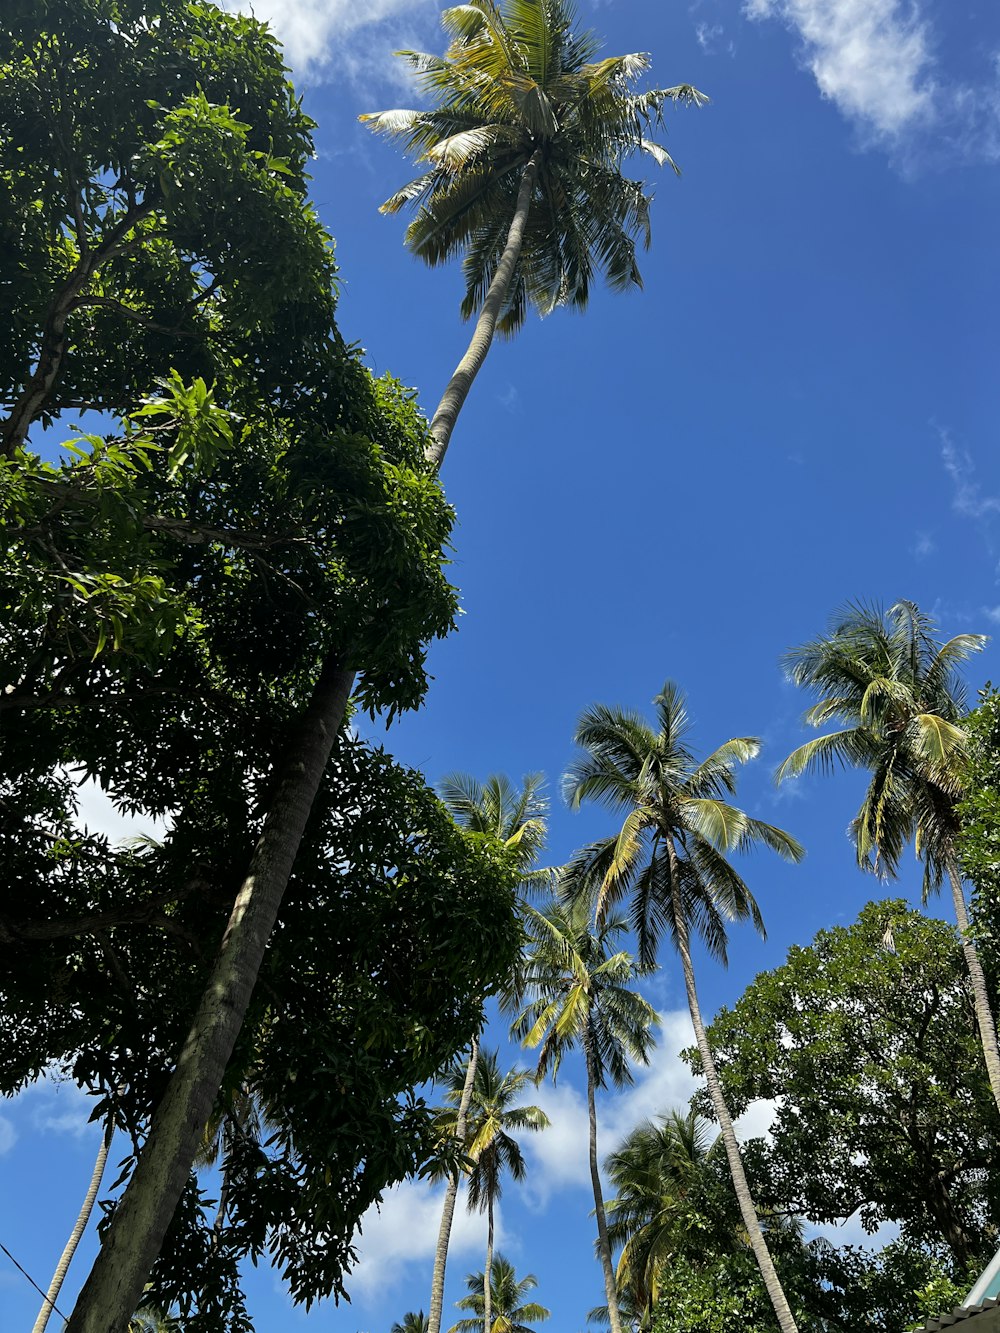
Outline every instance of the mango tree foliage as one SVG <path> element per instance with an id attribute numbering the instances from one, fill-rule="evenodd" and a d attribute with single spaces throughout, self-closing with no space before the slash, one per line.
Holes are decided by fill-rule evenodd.
<path id="1" fill-rule="evenodd" d="M 988 686 L 983 692 L 978 706 L 963 722 L 968 738 L 965 795 L 958 809 L 960 824 L 958 844 L 963 872 L 973 885 L 971 912 L 976 938 L 980 940 L 984 967 L 994 992 L 1000 959 L 1000 777 L 1000 695 Z"/>
<path id="2" fill-rule="evenodd" d="M 978 1046 L 974 1006 L 955 929 L 909 909 L 902 899 L 867 904 L 854 925 L 821 931 L 809 947 L 793 947 L 784 966 L 759 976 L 732 1009 L 722 1009 L 709 1030 L 722 1084 L 735 1116 L 758 1098 L 775 1101 L 775 1118 L 768 1138 L 746 1144 L 747 1163 L 764 1207 L 823 1223 L 857 1215 L 869 1231 L 884 1222 L 896 1222 L 906 1243 L 929 1249 L 948 1247 L 952 1271 L 960 1276 L 992 1253 L 1000 1206 L 996 1183 L 998 1118 Z M 699 1110 L 710 1115 L 709 1101 L 699 1095 Z"/>
<path id="3" fill-rule="evenodd" d="M 331 244 L 305 198 L 311 133 L 269 35 L 254 21 L 178 0 L 10 0 L 0 16 L 0 265 L 8 316 L 0 328 L 0 535 L 0 857 L 0 1089 L 8 1095 L 54 1064 L 96 1095 L 95 1114 L 113 1120 L 133 1145 L 121 1174 L 128 1177 L 188 1032 L 281 771 L 295 755 L 298 720 L 325 659 L 363 670 L 362 704 L 391 714 L 422 699 L 426 642 L 452 628 L 456 597 L 443 572 L 452 515 L 423 457 L 428 435 L 408 393 L 392 380 L 374 381 L 334 327 L 335 272 Z M 152 1302 L 182 1311 L 190 1330 L 245 1329 L 235 1264 L 243 1254 L 272 1253 L 297 1300 L 342 1290 L 357 1218 L 387 1184 L 420 1167 L 433 1150 L 426 1108 L 411 1092 L 478 1030 L 481 1002 L 513 963 L 515 870 L 486 839 L 459 832 L 419 778 L 359 741 L 341 738 L 320 787 L 250 1009 L 220 1093 L 221 1103 L 252 1076 L 276 1132 L 266 1145 L 242 1140 L 232 1149 L 230 1223 L 214 1246 L 211 1203 L 192 1176 L 153 1275 Z M 96 777 L 122 809 L 169 817 L 160 842 L 116 845 L 75 818 L 80 778 Z"/>

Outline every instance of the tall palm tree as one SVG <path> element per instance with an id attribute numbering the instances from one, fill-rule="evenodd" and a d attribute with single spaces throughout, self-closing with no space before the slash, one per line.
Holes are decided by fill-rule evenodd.
<path id="1" fill-rule="evenodd" d="M 621 1249 L 616 1276 L 619 1298 L 627 1291 L 640 1328 L 649 1329 L 660 1292 L 660 1275 L 668 1261 L 687 1238 L 693 1224 L 697 1227 L 697 1244 L 712 1253 L 732 1250 L 738 1243 L 731 1209 L 721 1212 L 710 1205 L 712 1164 L 723 1150 L 721 1137 L 709 1134 L 707 1124 L 692 1111 L 685 1115 L 675 1111 L 654 1122 L 647 1119 L 636 1126 L 604 1163 L 616 1196 L 607 1202 L 610 1244 Z"/>
<path id="2" fill-rule="evenodd" d="M 477 1063 L 466 1132 L 467 1154 L 472 1163 L 468 1177 L 468 1209 L 488 1213 L 488 1235 L 484 1274 L 492 1273 L 495 1207 L 502 1194 L 502 1177 L 506 1170 L 515 1181 L 524 1180 L 526 1165 L 514 1132 L 539 1131 L 549 1126 L 549 1119 L 537 1105 L 514 1105 L 528 1082 L 535 1082 L 532 1073 L 519 1067 L 502 1074 L 497 1051 L 482 1050 Z M 457 1106 L 464 1090 L 465 1068 L 461 1061 L 452 1068 L 447 1098 Z M 492 1329 L 490 1283 L 483 1283 L 485 1328 Z"/>
<path id="3" fill-rule="evenodd" d="M 499 1252 L 492 1260 L 489 1287 L 494 1315 L 492 1324 L 485 1315 L 484 1294 L 487 1286 L 484 1273 L 470 1273 L 465 1280 L 469 1294 L 456 1304 L 459 1309 L 473 1311 L 473 1317 L 457 1321 L 448 1333 L 533 1333 L 532 1325 L 542 1322 L 550 1317 L 550 1311 L 539 1304 L 525 1301 L 525 1296 L 537 1286 L 537 1279 L 533 1273 L 518 1281 L 513 1265 Z"/>
<path id="4" fill-rule="evenodd" d="M 650 245 L 649 197 L 643 182 L 623 177 L 622 162 L 636 151 L 677 169 L 666 149 L 649 137 L 663 126 L 663 109 L 670 102 L 701 104 L 708 99 L 688 84 L 634 93 L 632 85 L 650 66 L 648 55 L 636 54 L 598 60 L 599 43 L 591 32 L 573 32 L 573 10 L 567 0 L 473 0 L 442 12 L 442 24 L 452 40 L 444 57 L 412 52 L 402 53 L 436 105 L 425 111 L 392 110 L 360 117 L 374 128 L 401 142 L 425 170 L 381 205 L 384 213 L 415 205 L 418 211 L 406 233 L 406 244 L 432 266 L 462 254 L 466 291 L 461 311 L 466 319 L 479 312 L 470 345 L 452 376 L 431 423 L 433 460 L 441 464 L 458 415 L 497 330 L 509 336 L 522 325 L 530 302 L 543 316 L 559 305 L 585 307 L 596 270 L 615 291 L 642 285 L 636 258 L 636 239 Z"/>
<path id="5" fill-rule="evenodd" d="M 529 908 L 528 925 L 531 935 L 525 973 L 527 1002 L 513 1029 L 526 1046 L 539 1048 L 538 1078 L 550 1071 L 554 1081 L 565 1052 L 578 1044 L 583 1050 L 586 1070 L 589 1129 L 589 1161 L 598 1231 L 598 1244 L 612 1333 L 622 1333 L 622 1328 L 598 1163 L 595 1092 L 611 1082 L 620 1088 L 633 1082 L 630 1061 L 647 1062 L 659 1016 L 647 1001 L 630 987 L 643 970 L 626 951 L 611 951 L 613 944 L 626 928 L 624 920 L 613 918 L 592 929 L 588 904 L 582 900 L 572 905 L 554 905 L 542 911 Z"/>
<path id="6" fill-rule="evenodd" d="M 520 874 L 521 893 L 532 894 L 549 879 L 550 872 L 537 868 L 536 862 L 545 844 L 548 803 L 543 791 L 544 779 L 541 774 L 526 774 L 519 789 L 504 775 L 493 774 L 482 783 L 467 774 L 451 773 L 439 782 L 438 793 L 455 822 L 464 828 L 496 840 L 514 860 Z M 446 1265 L 459 1181 L 457 1170 L 448 1174 L 433 1268 L 428 1333 L 440 1333 Z M 458 1145 L 466 1144 L 468 1111 L 476 1079 L 479 1045 L 479 1032 L 473 1037 L 453 1129 Z M 514 1005 L 518 990 L 517 978 L 512 978 L 507 994 L 500 997 L 503 1005 Z"/>
<path id="7" fill-rule="evenodd" d="M 87 1191 L 76 1220 L 62 1252 L 43 1300 L 42 1306 L 33 1325 L 32 1333 L 44 1333 L 71 1263 L 90 1219 L 104 1173 L 113 1135 L 113 1126 L 108 1125 L 102 1135 Z"/>
<path id="8" fill-rule="evenodd" d="M 858 865 L 885 878 L 896 878 L 903 850 L 912 841 L 924 867 L 924 901 L 948 879 L 973 993 L 986 1066 L 996 1103 L 1000 1110 L 1000 1056 L 995 1023 L 976 943 L 971 933 L 956 845 L 959 824 L 957 806 L 963 794 L 966 734 L 960 724 L 966 710 L 964 685 L 956 673 L 959 665 L 985 645 L 985 635 L 960 634 L 941 644 L 935 637 L 935 624 L 910 601 L 899 601 L 885 611 L 877 605 L 850 604 L 835 615 L 825 635 L 788 652 L 784 662 L 792 680 L 821 696 L 806 715 L 806 721 L 817 728 L 835 720 L 847 725 L 798 747 L 777 770 L 778 781 L 817 769 L 828 772 L 838 764 L 868 769 L 872 778 L 852 826 Z"/>
<path id="9" fill-rule="evenodd" d="M 795 1322 L 769 1253 L 742 1164 L 738 1145 L 701 1016 L 691 952 L 692 934 L 700 935 L 710 954 L 724 964 L 727 956 L 727 922 L 750 919 L 763 936 L 763 921 L 754 897 L 726 856 L 762 843 L 787 859 L 799 861 L 804 851 L 789 834 L 738 809 L 725 798 L 735 793 L 735 767 L 759 753 L 759 740 L 749 737 L 729 739 L 699 763 L 686 743 L 689 725 L 682 693 L 669 681 L 655 700 L 656 729 L 637 713 L 598 705 L 584 711 L 574 736 L 583 753 L 568 770 L 564 789 L 572 807 L 595 798 L 625 817 L 618 833 L 588 846 L 573 859 L 566 872 L 563 892 L 582 901 L 593 899 L 598 922 L 613 904 L 631 893 L 630 915 L 643 965 L 653 966 L 661 933 L 668 931 L 681 958 L 689 1009 L 704 1073 L 725 1148 L 743 1221 L 782 1332 L 795 1333 Z"/>

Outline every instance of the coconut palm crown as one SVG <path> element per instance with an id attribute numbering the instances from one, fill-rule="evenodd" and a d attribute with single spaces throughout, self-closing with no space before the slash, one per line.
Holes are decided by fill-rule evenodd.
<path id="1" fill-rule="evenodd" d="M 785 831 L 749 815 L 726 799 L 736 792 L 735 768 L 759 753 L 758 738 L 741 737 L 728 740 L 699 762 L 687 743 L 690 726 L 682 692 L 669 680 L 654 701 L 657 726 L 633 711 L 596 704 L 581 715 L 574 737 L 582 752 L 566 772 L 565 793 L 573 809 L 593 798 L 625 817 L 618 832 L 585 847 L 567 865 L 560 883 L 565 899 L 593 896 L 598 921 L 615 904 L 631 893 L 630 920 L 638 941 L 640 962 L 648 968 L 655 964 L 659 941 L 665 930 L 679 946 L 679 933 L 700 935 L 712 956 L 725 963 L 727 954 L 727 922 L 749 919 L 763 936 L 764 928 L 759 908 L 748 886 L 727 858 L 731 852 L 745 852 L 760 843 L 792 862 L 802 858 L 803 848 Z"/>
<path id="2" fill-rule="evenodd" d="M 465 1280 L 469 1294 L 456 1303 L 459 1309 L 473 1312 L 474 1317 L 458 1320 L 448 1333 L 533 1333 L 532 1325 L 540 1323 L 549 1318 L 551 1311 L 536 1302 L 526 1300 L 527 1295 L 539 1284 L 535 1274 L 528 1274 L 522 1279 L 518 1280 L 513 1264 L 499 1252 L 492 1260 L 490 1287 L 494 1314 L 489 1331 L 484 1330 L 484 1272 L 469 1274 Z"/>
<path id="3" fill-rule="evenodd" d="M 480 308 L 506 245 L 525 171 L 532 172 L 530 210 L 516 270 L 504 296 L 497 328 L 510 335 L 523 323 L 529 303 L 544 315 L 560 304 L 585 307 L 596 270 L 616 290 L 642 285 L 636 261 L 636 240 L 650 244 L 649 196 L 644 182 L 623 178 L 620 165 L 633 151 L 648 154 L 658 164 L 677 168 L 666 149 L 649 137 L 662 127 L 666 103 L 702 104 L 708 99 L 689 84 L 635 93 L 631 86 L 651 65 L 645 53 L 598 59 L 599 44 L 593 33 L 574 31 L 572 7 L 564 0 L 474 0 L 445 10 L 441 22 L 452 40 L 444 57 L 409 51 L 401 52 L 434 104 L 429 110 L 393 110 L 361 116 L 374 129 L 397 139 L 425 170 L 386 201 L 381 211 L 393 213 L 411 204 L 418 210 L 406 233 L 406 245 L 432 266 L 462 254 L 467 288 L 461 311 L 467 319 Z"/>
<path id="4" fill-rule="evenodd" d="M 961 663 L 985 645 L 985 635 L 962 633 L 941 644 L 935 639 L 933 622 L 911 601 L 899 601 L 885 611 L 877 605 L 849 604 L 835 615 L 825 634 L 787 653 L 783 662 L 791 680 L 821 696 L 804 717 L 815 728 L 837 721 L 848 725 L 799 746 L 778 769 L 778 782 L 817 769 L 828 771 L 839 764 L 869 769 L 872 779 L 852 826 L 858 864 L 887 878 L 895 877 L 904 848 L 912 839 L 924 864 L 924 896 L 938 888 L 955 857 L 956 803 L 962 793 L 966 735 L 960 724 L 966 710 L 964 686 L 956 671 Z"/>

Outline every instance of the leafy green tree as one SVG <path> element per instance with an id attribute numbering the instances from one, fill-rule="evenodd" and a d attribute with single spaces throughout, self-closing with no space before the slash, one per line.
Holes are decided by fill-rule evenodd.
<path id="1" fill-rule="evenodd" d="M 591 929 L 589 904 L 581 901 L 571 905 L 528 910 L 529 943 L 525 967 L 525 1005 L 513 1028 L 526 1047 L 539 1047 L 538 1078 L 550 1071 L 554 1081 L 565 1052 L 576 1045 L 582 1047 L 586 1071 L 589 1130 L 589 1161 L 598 1231 L 598 1245 L 612 1333 L 621 1333 L 622 1328 L 598 1160 L 595 1092 L 610 1082 L 620 1088 L 633 1082 L 630 1061 L 647 1062 L 658 1017 L 648 1002 L 630 987 L 642 970 L 625 951 L 610 952 L 613 944 L 626 928 L 623 920 L 612 918 Z"/>
<path id="2" fill-rule="evenodd" d="M 357 1218 L 384 1185 L 419 1167 L 432 1154 L 431 1117 L 410 1090 L 466 1042 L 481 1020 L 482 998 L 510 968 L 514 943 L 511 879 L 503 854 L 457 832 L 415 777 L 337 733 L 357 667 L 363 706 L 391 713 L 421 700 L 426 641 L 450 628 L 456 603 L 441 568 L 451 515 L 425 460 L 426 432 L 408 395 L 390 379 L 376 384 L 336 331 L 333 250 L 305 197 L 310 131 L 272 40 L 255 21 L 182 0 L 10 0 L 0 19 L 0 262 L 10 311 L 0 335 L 1 454 L 0 665 L 4 673 L 0 841 L 8 874 L 0 898 L 0 1079 L 12 1091 L 54 1060 L 106 1099 L 126 1085 L 114 1122 L 144 1147 L 69 1327 L 119 1333 L 137 1306 L 157 1253 L 156 1301 L 239 1327 L 238 1259 L 270 1251 L 300 1298 L 340 1288 Z M 254 1145 L 241 1146 L 225 1243 L 215 1247 L 191 1164 L 218 1097 L 242 1083 L 256 1058 L 268 1105 L 279 1107 L 278 1134 L 262 1161 Z M 96 776 L 121 806 L 174 818 L 162 848 L 117 848 L 74 827 L 75 780 Z M 59 461 L 43 459 L 38 431 L 85 409 L 100 411 L 99 434 L 78 435 Z M 319 956 L 313 941 L 325 915 L 340 952 Z M 344 827 L 344 810 L 354 811 L 374 854 Z M 356 929 L 390 941 L 391 967 Z M 294 1075 L 301 1066 L 326 1070 L 313 1091 Z M 492 936 L 470 959 L 471 920 Z"/>
<path id="3" fill-rule="evenodd" d="M 466 288 L 462 316 L 478 315 L 469 348 L 454 372 L 432 421 L 432 461 L 440 467 L 458 415 L 496 333 L 512 334 L 523 324 L 529 303 L 543 315 L 560 305 L 585 307 L 596 272 L 616 291 L 642 285 L 635 254 L 637 237 L 648 247 L 650 197 L 643 182 L 624 178 L 621 164 L 633 153 L 647 153 L 660 166 L 674 161 L 650 136 L 663 127 L 663 111 L 668 102 L 699 105 L 708 99 L 688 84 L 636 93 L 631 88 L 651 62 L 642 54 L 596 60 L 600 45 L 592 33 L 573 31 L 573 10 L 566 0 L 475 0 L 442 12 L 442 22 L 452 41 L 444 57 L 412 52 L 403 53 L 434 106 L 424 111 L 395 110 L 361 116 L 376 130 L 400 141 L 426 170 L 387 200 L 381 211 L 395 212 L 414 204 L 418 211 L 405 236 L 410 250 L 432 266 L 462 254 Z"/>
<path id="4" fill-rule="evenodd" d="M 907 1245 L 929 1251 L 947 1245 L 953 1274 L 959 1277 L 992 1254 L 1000 1207 L 995 1181 L 1000 1125 L 982 1064 L 975 1059 L 977 1036 L 974 1006 L 954 928 L 909 909 L 901 899 L 868 904 L 854 925 L 820 932 L 809 947 L 791 949 L 786 964 L 757 978 L 733 1008 L 720 1010 L 708 1033 L 725 1096 L 736 1115 L 757 1099 L 775 1101 L 775 1116 L 767 1139 L 745 1144 L 748 1167 L 766 1208 L 831 1224 L 857 1214 L 866 1229 L 896 1222 Z"/>
<path id="5" fill-rule="evenodd" d="M 660 935 L 667 930 L 681 958 L 689 1008 L 714 1117 L 718 1121 L 743 1221 L 782 1330 L 793 1333 L 795 1323 L 772 1262 L 741 1161 L 739 1147 L 716 1071 L 701 1015 L 690 948 L 692 932 L 701 936 L 711 955 L 726 963 L 726 922 L 750 920 L 763 935 L 763 921 L 751 891 L 726 858 L 762 844 L 789 860 L 799 861 L 804 851 L 789 834 L 738 809 L 725 798 L 735 793 L 735 768 L 760 752 L 757 738 L 731 738 L 699 763 L 686 743 L 689 725 L 682 694 L 668 681 L 655 700 L 657 729 L 636 713 L 598 705 L 584 712 L 574 737 L 583 752 L 566 773 L 565 788 L 571 806 L 577 809 L 584 800 L 597 799 L 625 818 L 618 833 L 584 848 L 570 863 L 564 881 L 565 894 L 594 902 L 598 923 L 614 903 L 631 893 L 630 920 L 638 938 L 640 959 L 646 967 L 654 966 Z"/>
<path id="6" fill-rule="evenodd" d="M 530 895 L 550 879 L 549 873 L 535 864 L 545 844 L 548 804 L 543 792 L 544 778 L 539 774 L 528 774 L 518 790 L 505 775 L 490 775 L 483 784 L 468 774 L 452 773 L 438 783 L 438 792 L 458 826 L 499 843 L 520 875 L 520 893 Z M 435 1252 L 430 1305 L 430 1333 L 439 1333 L 442 1315 L 446 1264 L 459 1180 L 457 1169 L 449 1172 Z M 474 1034 L 453 1127 L 455 1142 L 462 1147 L 467 1141 L 467 1116 L 476 1080 L 480 1032 Z M 512 975 L 503 989 L 502 1004 L 513 1006 L 519 981 Z"/>
<path id="7" fill-rule="evenodd" d="M 484 1272 L 469 1274 L 465 1280 L 469 1294 L 456 1303 L 459 1309 L 472 1311 L 474 1317 L 458 1320 L 448 1333 L 533 1333 L 532 1326 L 549 1319 L 551 1311 L 534 1301 L 526 1301 L 526 1296 L 539 1285 L 534 1274 L 529 1274 L 519 1281 L 513 1266 L 507 1258 L 498 1252 L 493 1259 L 490 1271 L 490 1304 L 494 1313 L 492 1325 L 486 1322 L 484 1296 L 486 1285 Z"/>
<path id="8" fill-rule="evenodd" d="M 956 669 L 985 643 L 984 635 L 960 634 L 942 644 L 934 637 L 935 624 L 912 602 L 900 601 L 884 612 L 879 606 L 851 605 L 835 615 L 826 634 L 786 654 L 786 667 L 792 680 L 820 696 L 805 718 L 817 728 L 837 719 L 845 728 L 818 738 L 796 749 L 778 769 L 778 781 L 817 769 L 830 772 L 838 763 L 868 769 L 872 779 L 852 826 L 858 865 L 885 878 L 895 878 L 904 848 L 912 840 L 924 867 L 924 901 L 948 879 L 975 1001 L 983 1053 L 995 1100 L 1000 1111 L 1000 1052 L 990 998 L 968 916 L 958 857 L 958 804 L 964 792 L 966 735 L 961 723 L 965 711 L 964 688 Z"/>
<path id="9" fill-rule="evenodd" d="M 502 1193 L 503 1176 L 506 1171 L 518 1183 L 526 1177 L 526 1164 L 514 1132 L 539 1131 L 549 1126 L 548 1118 L 538 1106 L 514 1104 L 534 1077 L 528 1070 L 516 1068 L 501 1074 L 497 1051 L 481 1050 L 477 1061 L 465 1135 L 465 1151 L 471 1163 L 468 1173 L 468 1205 L 471 1210 L 486 1211 L 488 1219 L 488 1236 L 484 1273 L 493 1273 L 494 1211 Z M 466 1062 L 459 1061 L 449 1070 L 447 1098 L 457 1110 L 461 1103 L 466 1079 Z M 485 1328 L 493 1329 L 490 1283 L 485 1283 L 483 1295 Z"/>
<path id="10" fill-rule="evenodd" d="M 997 923 L 1000 919 L 1000 695 L 988 685 L 982 692 L 978 707 L 964 719 L 963 726 L 968 738 L 963 796 L 958 806 L 959 830 L 957 844 L 962 872 L 973 885 L 970 909 L 973 936 L 979 943 L 990 994 L 996 995 L 996 980 L 1000 970 Z"/>

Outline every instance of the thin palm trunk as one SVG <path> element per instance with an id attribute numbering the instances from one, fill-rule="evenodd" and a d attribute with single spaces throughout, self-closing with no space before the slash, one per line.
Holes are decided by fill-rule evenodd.
<path id="1" fill-rule="evenodd" d="M 593 1038 L 589 1017 L 585 1038 L 585 1048 L 589 1125 L 589 1161 L 596 1213 L 600 1254 L 607 1300 L 608 1315 L 611 1333 L 622 1333 L 621 1317 L 618 1303 L 616 1278 L 613 1264 L 605 1212 L 598 1162 L 594 1062 L 592 1050 Z"/>
<path id="2" fill-rule="evenodd" d="M 964 955 L 972 986 L 976 1014 L 986 1066 L 991 1087 L 998 1110 L 1000 1110 L 1000 1051 L 998 1047 L 997 1032 L 986 983 L 975 942 L 971 932 L 961 877 L 954 859 L 948 859 L 948 873 L 956 917 Z"/>
<path id="3" fill-rule="evenodd" d="M 52 1277 L 41 1308 L 32 1329 L 32 1333 L 43 1333 L 56 1303 L 62 1285 L 79 1243 L 87 1227 L 105 1170 L 112 1136 L 110 1127 L 102 1136 L 87 1192 L 74 1226 L 64 1248 Z"/>
<path id="4" fill-rule="evenodd" d="M 797 1333 L 797 1327 L 770 1255 L 745 1174 L 737 1140 L 722 1090 L 702 1019 L 696 990 L 686 922 L 675 913 L 677 949 L 681 957 L 690 1013 L 697 1043 L 711 1099 L 725 1148 L 739 1208 L 758 1266 L 782 1333 Z"/>
<path id="5" fill-rule="evenodd" d="M 473 382 L 489 351 L 503 304 L 511 283 L 520 255 L 533 192 L 541 161 L 541 150 L 537 148 L 525 167 L 521 180 L 514 213 L 504 250 L 488 290 L 467 350 L 452 375 L 431 422 L 432 443 L 426 455 L 436 471 L 440 469 L 458 416 Z"/>
<path id="6" fill-rule="evenodd" d="M 448 1179 L 435 1254 L 428 1324 L 428 1333 L 440 1333 L 446 1264 L 460 1175 L 456 1171 Z M 464 1149 L 468 1111 L 474 1084 L 479 1049 L 478 1034 L 472 1042 L 468 1067 L 456 1118 L 455 1135 Z"/>
<path id="7" fill-rule="evenodd" d="M 491 1286 L 494 1240 L 494 1212 L 492 1196 L 488 1204 L 488 1233 L 486 1259 L 484 1274 L 484 1333 L 491 1333 L 492 1327 L 492 1293 Z"/>
<path id="8" fill-rule="evenodd" d="M 153 1117 L 150 1132 L 129 1183 L 109 1227 L 97 1259 L 66 1326 L 66 1333 L 123 1333 L 134 1310 L 140 1305 L 143 1289 L 185 1185 L 244 1018 L 310 811 L 344 715 L 354 679 L 354 674 L 327 661 L 279 774 L 276 790 L 245 879 L 238 894 L 215 963 L 168 1087 Z"/>

